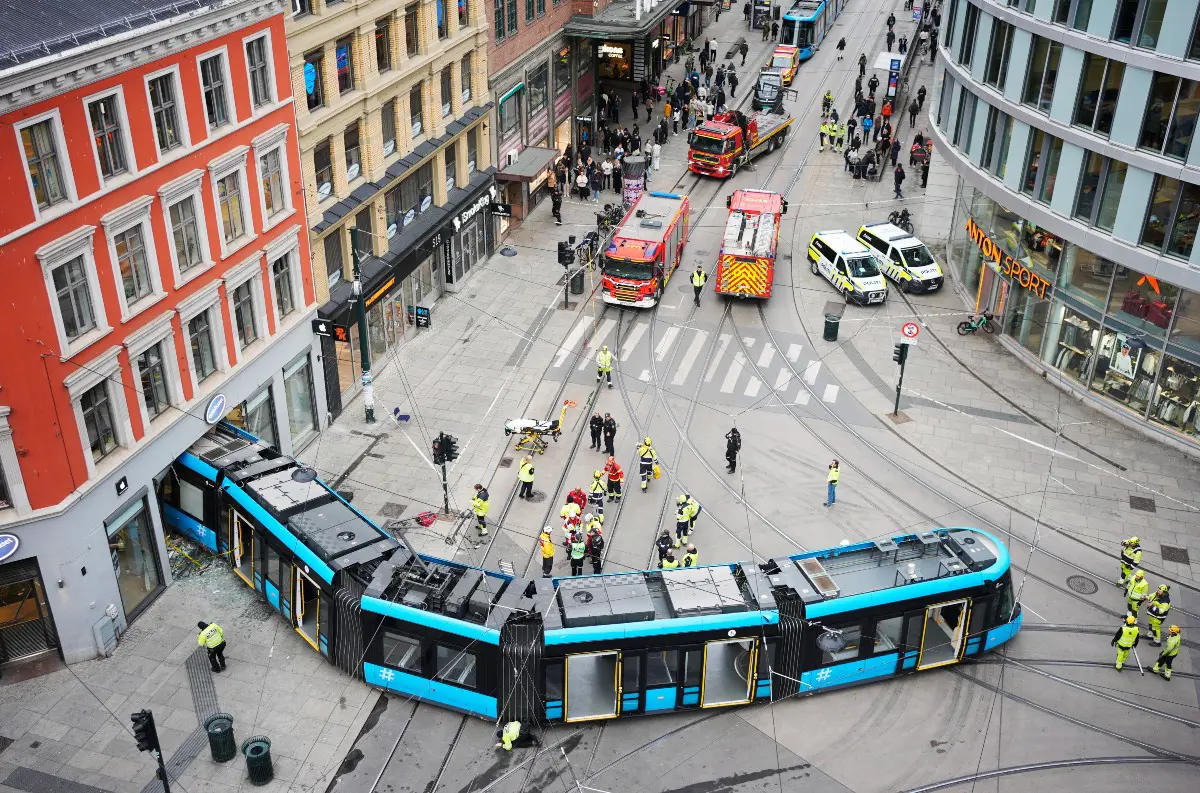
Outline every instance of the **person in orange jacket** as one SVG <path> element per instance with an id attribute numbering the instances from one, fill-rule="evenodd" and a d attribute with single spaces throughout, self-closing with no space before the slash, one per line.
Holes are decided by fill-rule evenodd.
<path id="1" fill-rule="evenodd" d="M 613 501 L 620 500 L 622 496 L 622 490 L 624 479 L 624 472 L 613 456 L 610 456 L 605 464 L 604 471 L 607 475 L 608 495 L 608 500 Z"/>
<path id="2" fill-rule="evenodd" d="M 570 501 L 574 501 L 579 507 L 581 511 L 586 508 L 587 502 L 587 496 L 583 488 L 577 487 L 569 493 L 568 498 Z"/>

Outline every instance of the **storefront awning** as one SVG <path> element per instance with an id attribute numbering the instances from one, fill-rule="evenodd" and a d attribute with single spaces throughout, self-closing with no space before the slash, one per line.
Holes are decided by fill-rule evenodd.
<path id="1" fill-rule="evenodd" d="M 618 41 L 639 39 L 646 36 L 676 9 L 687 4 L 678 0 L 663 0 L 657 7 L 644 9 L 640 19 L 635 19 L 634 4 L 633 0 L 618 0 L 594 16 L 590 17 L 575 15 L 563 26 L 564 35 L 592 39 Z"/>
<path id="2" fill-rule="evenodd" d="M 550 166 L 560 154 L 559 150 L 553 148 L 535 147 L 526 147 L 519 154 L 515 162 L 505 166 L 495 174 L 497 181 L 531 182 Z"/>

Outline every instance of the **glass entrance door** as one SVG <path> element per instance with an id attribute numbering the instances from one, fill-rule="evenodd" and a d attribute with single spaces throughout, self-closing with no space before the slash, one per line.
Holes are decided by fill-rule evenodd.
<path id="1" fill-rule="evenodd" d="M 299 568 L 294 568 L 296 586 L 295 591 L 294 605 L 296 618 L 295 622 L 297 632 L 317 650 L 320 625 L 320 590 L 318 585 L 313 581 Z"/>
<path id="2" fill-rule="evenodd" d="M 8 565 L 17 573 L 8 579 L 13 582 L 0 584 L 0 664 L 37 657 L 56 649 L 58 645 L 56 633 L 46 604 L 44 591 L 34 563 L 19 562 Z"/>
<path id="3" fill-rule="evenodd" d="M 229 545 L 230 561 L 235 573 L 248 585 L 253 587 L 253 554 L 254 532 L 250 523 L 235 509 L 229 509 Z"/>
<path id="4" fill-rule="evenodd" d="M 926 608 L 920 655 L 916 666 L 920 670 L 957 663 L 962 657 L 964 646 L 964 635 L 969 613 L 968 600 L 963 599 L 930 606 Z"/>
<path id="5" fill-rule="evenodd" d="M 571 654 L 566 657 L 566 684 L 564 717 L 567 722 L 613 718 L 619 714 L 621 655 L 618 651 Z"/>

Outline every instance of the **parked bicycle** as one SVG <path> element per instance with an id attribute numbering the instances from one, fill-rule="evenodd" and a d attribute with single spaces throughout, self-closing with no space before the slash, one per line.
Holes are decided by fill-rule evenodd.
<path id="1" fill-rule="evenodd" d="M 891 212 L 888 219 L 889 223 L 898 227 L 910 233 L 914 233 L 914 227 L 911 218 L 909 210 L 907 208 Z"/>
<path id="2" fill-rule="evenodd" d="M 988 312 L 975 315 L 969 315 L 968 319 L 959 323 L 957 327 L 957 331 L 959 335 L 964 335 L 973 334 L 978 330 L 982 328 L 987 334 L 993 334 L 997 328 L 994 319 L 994 315 Z"/>

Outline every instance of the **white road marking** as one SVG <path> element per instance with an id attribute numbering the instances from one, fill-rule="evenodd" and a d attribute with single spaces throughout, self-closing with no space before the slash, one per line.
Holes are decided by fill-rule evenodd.
<path id="1" fill-rule="evenodd" d="M 742 371 L 745 359 L 741 352 L 736 353 L 720 389 L 721 393 L 732 393 L 735 385 Z"/>
<path id="2" fill-rule="evenodd" d="M 617 323 L 612 319 L 605 319 L 600 324 L 593 340 L 590 345 L 590 349 L 591 355 L 585 355 L 577 368 L 581 371 L 594 364 L 600 348 Z"/>
<path id="3" fill-rule="evenodd" d="M 650 371 L 647 369 L 643 370 L 639 377 L 639 381 L 640 380 L 647 383 L 650 379 Z"/>
<path id="4" fill-rule="evenodd" d="M 836 399 L 840 389 L 839 385 L 827 384 L 822 395 L 822 400 L 827 403 L 833 403 Z"/>
<path id="5" fill-rule="evenodd" d="M 818 376 L 821 366 L 821 361 L 810 360 L 805 368 L 804 379 L 809 385 L 814 385 Z"/>
<path id="6" fill-rule="evenodd" d="M 775 348 L 770 342 L 766 342 L 757 362 L 757 365 L 760 369 L 769 366 L 773 360 L 776 352 Z"/>
<path id="7" fill-rule="evenodd" d="M 810 395 L 808 389 L 802 386 L 801 386 L 794 401 L 794 404 L 799 405 L 806 405 L 809 403 Z"/>
<path id="8" fill-rule="evenodd" d="M 672 326 L 667 329 L 655 350 L 655 354 L 656 360 L 661 361 L 664 359 L 672 344 L 679 333 L 679 327 Z"/>
<path id="9" fill-rule="evenodd" d="M 785 369 L 780 371 L 777 377 L 773 388 L 776 392 L 780 392 L 787 388 L 792 378 L 793 374 L 790 369 Z"/>
<path id="10" fill-rule="evenodd" d="M 756 377 L 751 376 L 743 395 L 749 397 L 757 397 L 761 386 L 761 381 Z"/>
<path id="11" fill-rule="evenodd" d="M 746 347 L 752 347 L 756 342 L 756 338 L 752 337 L 743 337 L 743 342 Z"/>
<path id="12" fill-rule="evenodd" d="M 576 345 L 580 340 L 584 333 L 593 322 L 592 318 L 584 317 L 571 332 L 558 351 L 556 355 L 555 368 L 562 366 L 568 356 L 573 353 Z"/>
<path id="13" fill-rule="evenodd" d="M 1022 602 L 1021 606 L 1023 611 L 1027 611 L 1031 613 L 1043 622 L 1047 622 L 1047 620 L 1039 614 L 1030 609 Z"/>
<path id="14" fill-rule="evenodd" d="M 707 339 L 707 331 L 697 330 L 681 362 L 672 379 L 672 385 L 682 385 L 686 380 Z"/>
<path id="15" fill-rule="evenodd" d="M 625 342 L 622 349 L 620 360 L 624 362 L 628 361 L 638 343 L 646 332 L 648 324 L 644 323 L 636 323 L 634 328 Z"/>
<path id="16" fill-rule="evenodd" d="M 721 334 L 719 338 L 718 349 L 704 377 L 704 382 L 711 382 L 720 363 L 732 339 L 732 334 Z"/>
<path id="17" fill-rule="evenodd" d="M 790 362 L 795 363 L 797 360 L 803 348 L 801 344 L 790 344 L 788 350 L 786 357 Z"/>

